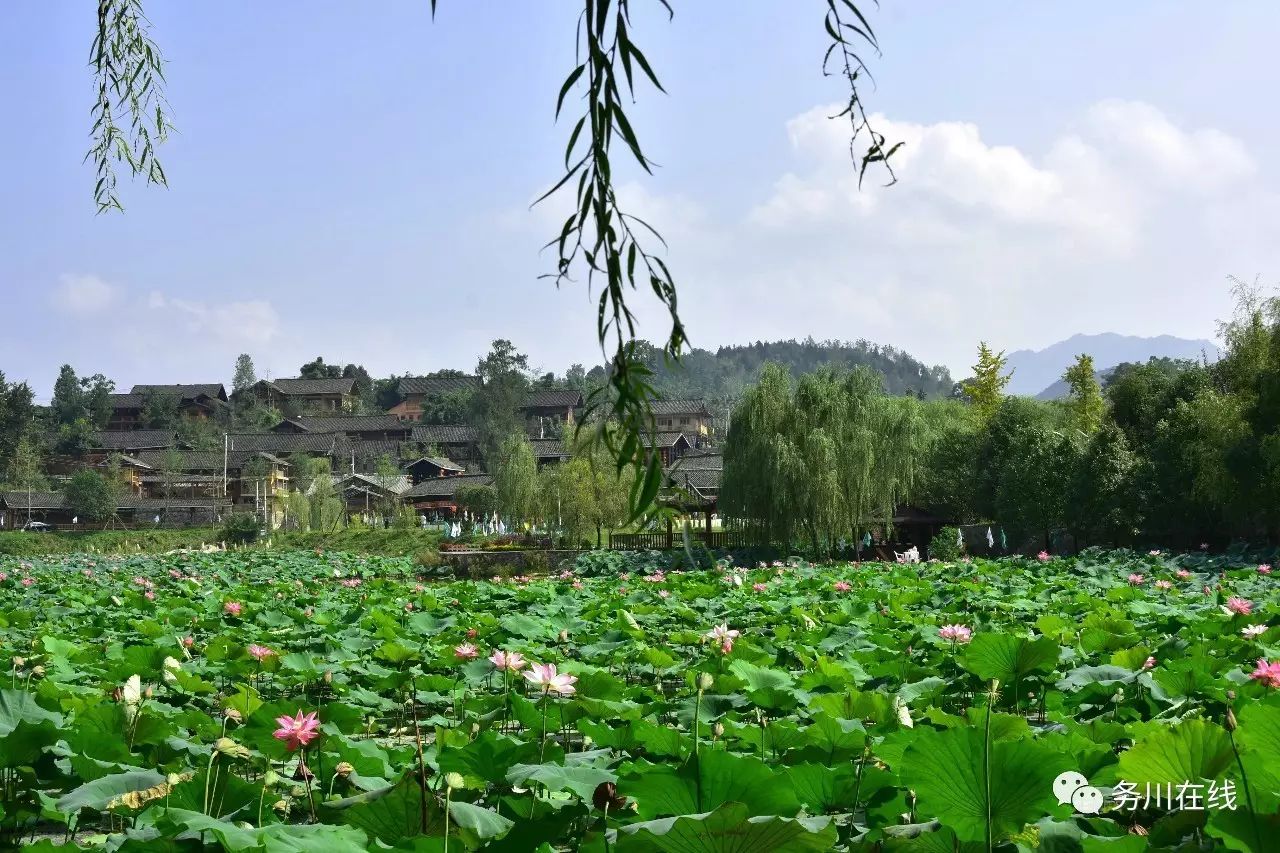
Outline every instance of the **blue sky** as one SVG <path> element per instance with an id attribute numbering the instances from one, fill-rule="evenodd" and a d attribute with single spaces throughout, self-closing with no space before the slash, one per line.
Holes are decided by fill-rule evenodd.
<path id="1" fill-rule="evenodd" d="M 625 173 L 624 198 L 664 231 L 692 339 L 700 347 L 804 335 L 879 341 L 962 371 L 980 337 L 1004 349 L 1035 348 L 1083 331 L 1210 337 L 1229 309 L 1227 274 L 1276 281 L 1280 270 L 1280 179 L 1275 145 L 1280 11 L 1272 4 L 1163 2 L 1097 5 L 887 0 L 873 18 L 884 48 L 870 100 L 891 138 L 906 141 L 897 187 L 856 189 L 840 125 L 825 119 L 842 92 L 817 66 L 825 45 L 818 0 L 677 0 L 675 21 L 644 13 L 636 33 L 671 95 L 644 90 L 632 116 L 659 173 Z M 555 94 L 572 61 L 576 3 L 444 0 L 433 24 L 425 0 L 363 4 L 282 0 L 270 3 L 149 0 L 154 33 L 168 61 L 168 92 L 178 133 L 161 151 L 171 188 L 122 184 L 126 214 L 95 216 L 87 143 L 93 3 L 17 0 L 6 6 L 0 34 L 0 73 L 8 95 L 0 158 L 6 165 L 0 223 L 1 371 L 47 395 L 60 363 L 133 382 L 228 381 L 236 353 L 251 352 L 263 374 L 286 377 L 311 356 L 365 363 L 374 374 L 472 366 L 494 337 L 510 337 L 546 370 L 595 361 L 592 302 L 580 286 L 558 290 L 536 277 L 552 264 L 538 249 L 554 232 L 555 207 L 530 211 L 529 202 L 555 179 L 567 127 L 551 120 Z M 646 336 L 661 338 L 662 316 L 638 293 Z"/>

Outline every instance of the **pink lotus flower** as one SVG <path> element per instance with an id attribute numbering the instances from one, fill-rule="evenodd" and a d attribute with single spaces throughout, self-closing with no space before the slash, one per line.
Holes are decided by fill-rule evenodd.
<path id="1" fill-rule="evenodd" d="M 1269 564 L 1260 564 L 1257 568 L 1257 572 L 1263 575 L 1267 575 L 1271 574 L 1272 569 Z"/>
<path id="2" fill-rule="evenodd" d="M 1227 601 L 1224 610 L 1229 615 L 1251 615 L 1254 602 L 1237 596 L 1230 596 Z"/>
<path id="3" fill-rule="evenodd" d="M 1181 579 L 1187 579 L 1191 577 L 1191 571 L 1184 569 L 1179 569 L 1176 573 L 1177 577 Z"/>
<path id="4" fill-rule="evenodd" d="M 558 673 L 554 664 L 532 664 L 530 670 L 523 673 L 523 677 L 534 686 L 539 688 L 543 694 L 554 694 L 566 696 L 573 695 L 576 691 L 575 685 L 577 677 L 564 673 Z"/>
<path id="5" fill-rule="evenodd" d="M 267 658 L 276 654 L 275 651 L 267 647 L 255 644 L 251 644 L 247 648 L 248 653 L 256 660 L 261 662 Z"/>
<path id="6" fill-rule="evenodd" d="M 618 575 L 619 580 L 625 581 L 631 577 L 631 572 L 623 572 Z"/>
<path id="7" fill-rule="evenodd" d="M 34 578 L 28 577 L 24 577 L 20 582 L 22 586 L 27 587 L 32 586 L 35 582 Z"/>
<path id="8" fill-rule="evenodd" d="M 665 573 L 660 570 L 644 576 L 643 580 L 650 583 L 660 583 L 665 581 Z"/>
<path id="9" fill-rule="evenodd" d="M 4 572 L 0 572 L 0 582 L 6 581 L 8 578 L 8 574 Z"/>
<path id="10" fill-rule="evenodd" d="M 1250 674 L 1250 678 L 1254 679 L 1271 688 L 1280 688 L 1280 660 L 1269 662 L 1262 658 L 1257 659 L 1257 667 L 1254 672 Z"/>
<path id="11" fill-rule="evenodd" d="M 726 640 L 734 640 L 740 636 L 740 632 L 736 630 L 732 630 L 728 628 L 727 623 L 712 627 L 714 628 L 705 634 L 705 639 L 715 641 L 713 642 L 722 643 Z"/>
<path id="12" fill-rule="evenodd" d="M 317 737 L 320 724 L 317 711 L 304 715 L 300 709 L 295 717 L 283 716 L 277 718 L 276 722 L 280 727 L 272 734 L 275 738 L 285 742 L 287 750 L 292 751 L 301 748 L 305 748 L 310 741 Z"/>
<path id="13" fill-rule="evenodd" d="M 669 590 L 663 589 L 658 592 L 659 597 L 663 599 L 669 598 L 670 594 Z"/>
<path id="14" fill-rule="evenodd" d="M 767 584 L 758 582 L 754 583 L 752 588 L 754 592 L 758 593 L 762 593 L 767 592 L 768 588 Z"/>
<path id="15" fill-rule="evenodd" d="M 964 644 L 969 643 L 972 638 L 972 631 L 969 627 L 959 624 L 948 624 L 941 627 L 938 632 L 940 638 L 957 644 Z"/>
<path id="16" fill-rule="evenodd" d="M 727 655 L 731 653 L 734 644 L 732 638 L 726 638 L 721 642 L 720 649 L 722 655 Z"/>
<path id="17" fill-rule="evenodd" d="M 234 601 L 229 601 L 224 604 L 224 612 L 232 616 L 240 616 L 242 609 L 241 603 Z"/>
<path id="18" fill-rule="evenodd" d="M 852 585 L 846 581 L 842 580 L 834 582 L 832 586 L 835 591 L 840 592 L 847 592 L 852 589 Z"/>
<path id="19" fill-rule="evenodd" d="M 583 583 L 579 580 L 574 580 L 571 586 L 574 590 L 579 590 L 583 589 Z"/>
<path id="20" fill-rule="evenodd" d="M 1142 668 L 1144 670 L 1149 670 L 1153 668 L 1157 665 L 1157 659 L 1153 656 L 1148 656 L 1144 662 Z"/>
<path id="21" fill-rule="evenodd" d="M 156 597 L 153 591 L 148 590 L 144 594 L 144 598 L 149 601 L 154 601 Z"/>
<path id="22" fill-rule="evenodd" d="M 560 573 L 559 578 L 562 580 L 570 580 L 574 577 L 574 573 L 569 570 L 565 570 Z"/>
<path id="23" fill-rule="evenodd" d="M 462 643 L 454 648 L 454 652 L 455 658 L 461 661 L 469 661 L 478 658 L 478 649 L 472 643 Z"/>
<path id="24" fill-rule="evenodd" d="M 489 659 L 498 671 L 506 671 L 517 672 L 524 668 L 526 662 L 521 653 L 515 652 L 507 652 L 500 650 L 495 650 Z"/>
<path id="25" fill-rule="evenodd" d="M 1268 630 L 1268 626 L 1259 624 L 1252 624 L 1243 628 L 1240 632 L 1245 639 L 1253 640 L 1260 636 Z"/>
<path id="26" fill-rule="evenodd" d="M 1150 556 L 1157 557 L 1161 555 L 1161 551 L 1158 549 L 1153 549 L 1148 552 Z"/>
<path id="27" fill-rule="evenodd" d="M 1205 551 L 1206 551 L 1210 548 L 1209 543 L 1200 543 L 1200 550 Z"/>
<path id="28" fill-rule="evenodd" d="M 494 575 L 491 579 L 491 583 L 501 583 L 503 578 L 499 575 Z"/>
<path id="29" fill-rule="evenodd" d="M 94 571 L 90 569 L 82 569 L 82 573 L 84 577 L 92 577 Z"/>
<path id="30" fill-rule="evenodd" d="M 1137 586 L 1143 584 L 1145 580 L 1145 576 L 1138 573 L 1131 573 L 1128 577 L 1128 582 L 1130 585 Z"/>
<path id="31" fill-rule="evenodd" d="M 194 646 L 194 638 L 189 635 L 182 639 L 182 643 L 183 647 L 189 649 Z"/>
<path id="32" fill-rule="evenodd" d="M 1052 559 L 1051 555 L 1047 551 L 1041 550 L 1037 555 L 1037 559 L 1042 562 L 1046 562 Z"/>
<path id="33" fill-rule="evenodd" d="M 1172 584 L 1170 581 L 1161 579 L 1155 582 L 1154 586 L 1158 589 L 1163 590 L 1168 590 L 1172 588 Z"/>

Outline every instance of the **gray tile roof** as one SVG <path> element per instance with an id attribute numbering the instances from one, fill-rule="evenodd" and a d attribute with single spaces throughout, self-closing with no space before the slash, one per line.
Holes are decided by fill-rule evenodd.
<path id="1" fill-rule="evenodd" d="M 64 506 L 63 494 L 55 492 L 38 492 L 12 491 L 0 493 L 0 504 L 11 510 L 31 508 L 36 509 L 57 509 Z"/>
<path id="2" fill-rule="evenodd" d="M 133 393 L 125 394 L 116 393 L 107 395 L 108 406 L 113 409 L 140 409 L 144 403 L 144 399 L 142 394 Z"/>
<path id="3" fill-rule="evenodd" d="M 567 457 L 569 454 L 563 443 L 560 439 L 530 439 L 530 444 L 533 450 L 535 458 L 542 459 Z"/>
<path id="4" fill-rule="evenodd" d="M 678 443 L 684 437 L 687 444 L 687 440 L 682 432 L 676 431 L 670 432 L 658 432 L 656 436 L 646 433 L 643 437 L 644 447 L 654 447 L 663 448 L 672 447 Z"/>
<path id="5" fill-rule="evenodd" d="M 220 472 L 223 466 L 224 456 L 222 449 L 214 451 L 178 451 L 180 470 L 185 472 L 208 471 Z M 226 461 L 228 468 L 238 470 L 250 459 L 257 458 L 277 464 L 289 464 L 285 461 L 268 453 L 250 450 L 235 450 L 226 452 Z M 154 469 L 162 469 L 166 463 L 166 453 L 158 451 L 143 451 L 136 455 L 140 462 Z"/>
<path id="6" fill-rule="evenodd" d="M 711 452 L 702 452 L 691 450 L 673 463 L 672 469 L 682 471 L 705 470 L 721 470 L 723 466 L 723 457 L 719 451 Z"/>
<path id="7" fill-rule="evenodd" d="M 152 511 L 205 508 L 213 509 L 228 506 L 224 499 L 175 497 L 170 499 L 156 498 L 147 498 L 129 495 L 117 499 L 118 509 L 141 511 Z M 44 510 L 65 509 L 65 499 L 63 493 L 51 492 L 32 493 L 29 505 L 27 492 L 0 492 L 0 502 L 11 511 L 30 507 L 34 509 Z"/>
<path id="8" fill-rule="evenodd" d="M 472 443 L 478 441 L 478 434 L 475 428 L 469 425 L 426 425 L 418 424 L 413 427 L 411 437 L 413 441 L 438 444 L 457 444 Z"/>
<path id="9" fill-rule="evenodd" d="M 452 498 L 460 487 L 492 485 L 492 478 L 486 474 L 474 474 L 432 478 L 424 480 L 404 493 L 404 498 Z"/>
<path id="10" fill-rule="evenodd" d="M 652 402 L 651 407 L 653 414 L 666 416 L 677 415 L 700 415 L 704 417 L 711 416 L 702 399 L 694 400 L 657 400 Z"/>
<path id="11" fill-rule="evenodd" d="M 282 379 L 266 380 L 267 384 L 273 386 L 281 393 L 287 396 L 298 396 L 322 394 L 354 394 L 354 378 L 319 379 L 286 378 Z"/>
<path id="12" fill-rule="evenodd" d="M 327 455 L 333 455 L 335 443 L 339 436 L 335 434 L 319 434 L 303 433 L 299 434 L 255 433 L 234 433 L 229 435 L 229 445 L 231 450 L 256 451 L 263 451 L 278 455 L 285 455 L 296 452 Z"/>
<path id="13" fill-rule="evenodd" d="M 100 431 L 92 433 L 91 442 L 94 446 L 106 450 L 131 451 L 172 447 L 177 445 L 176 432 L 169 430 L 134 430 L 132 431 Z"/>
<path id="14" fill-rule="evenodd" d="M 286 419 L 272 429 L 277 430 L 289 424 L 311 433 L 398 432 L 408 434 L 412 427 L 392 415 L 302 415 Z"/>
<path id="15" fill-rule="evenodd" d="M 366 487 L 382 490 L 398 496 L 407 492 L 412 487 L 411 479 L 406 475 L 399 474 L 385 477 L 375 474 L 357 473 L 336 476 L 335 485 L 338 489 L 343 490 L 353 486 L 357 488 Z"/>
<path id="16" fill-rule="evenodd" d="M 480 387 L 480 380 L 478 376 L 471 375 L 463 376 L 445 376 L 405 377 L 400 380 L 397 386 L 397 392 L 401 397 L 416 396 L 439 396 L 460 391 L 469 391 Z"/>
<path id="17" fill-rule="evenodd" d="M 406 462 L 402 467 L 407 470 L 423 462 L 433 465 L 441 470 L 448 471 L 463 472 L 466 468 L 444 457 L 422 457 Z"/>
<path id="18" fill-rule="evenodd" d="M 583 396 L 581 392 L 574 390 L 536 389 L 529 392 L 524 403 L 524 408 L 561 408 L 565 409 L 579 407 L 583 404 Z"/>
<path id="19" fill-rule="evenodd" d="M 227 396 L 224 386 L 220 383 L 198 383 L 196 384 L 139 384 L 132 387 L 130 395 L 144 395 L 148 393 L 162 393 L 176 395 L 181 401 L 192 400 L 202 396 L 226 401 Z"/>

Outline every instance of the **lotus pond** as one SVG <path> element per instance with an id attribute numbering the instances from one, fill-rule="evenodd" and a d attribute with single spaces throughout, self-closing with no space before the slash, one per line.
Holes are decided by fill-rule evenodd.
<path id="1" fill-rule="evenodd" d="M 0 847 L 137 851 L 680 851 L 1168 851 L 1280 849 L 1280 640 L 1277 581 L 1266 568 L 1221 557 L 1120 553 L 1061 559 L 910 565 L 775 565 L 532 580 L 424 582 L 410 560 L 301 552 L 251 552 L 108 558 L 86 555 L 0 563 L 0 658 L 8 669 L 0 693 Z"/>

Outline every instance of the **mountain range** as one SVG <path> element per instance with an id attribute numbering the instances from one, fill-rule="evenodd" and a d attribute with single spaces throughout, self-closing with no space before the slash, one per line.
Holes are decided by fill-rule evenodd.
<path id="1" fill-rule="evenodd" d="M 1144 362 L 1153 357 L 1215 361 L 1221 354 L 1217 345 L 1206 339 L 1195 340 L 1166 335 L 1146 337 L 1104 333 L 1090 335 L 1078 334 L 1039 350 L 1018 350 L 1007 354 L 1007 368 L 1013 371 L 1006 393 L 1036 397 L 1040 399 L 1057 399 L 1066 395 L 1067 387 L 1061 376 L 1080 353 L 1092 355 L 1101 380 L 1115 367 L 1123 362 Z"/>

